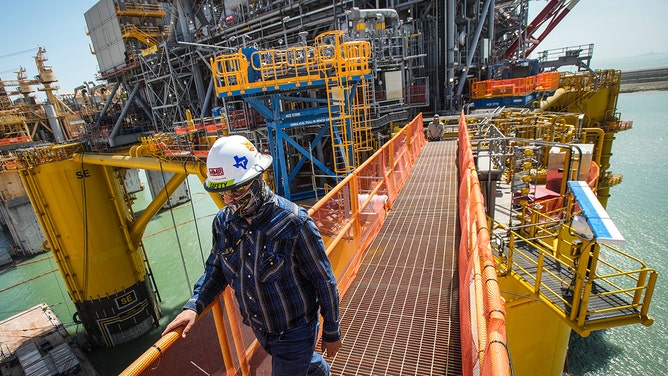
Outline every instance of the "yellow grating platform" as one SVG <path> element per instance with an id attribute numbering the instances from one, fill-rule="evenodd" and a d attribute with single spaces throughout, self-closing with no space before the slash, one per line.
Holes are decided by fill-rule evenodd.
<path id="1" fill-rule="evenodd" d="M 365 255 L 355 279 L 341 302 L 343 347 L 334 359 L 328 359 L 332 366 L 332 375 L 461 375 L 461 353 L 459 327 L 458 280 L 457 269 L 457 172 L 455 161 L 457 141 L 428 142 L 421 153 L 404 187 L 385 220 L 383 227 Z"/>

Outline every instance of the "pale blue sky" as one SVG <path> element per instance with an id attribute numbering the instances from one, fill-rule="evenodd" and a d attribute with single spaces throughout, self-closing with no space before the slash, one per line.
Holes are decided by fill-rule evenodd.
<path id="1" fill-rule="evenodd" d="M 614 59 L 637 56 L 649 53 L 668 53 L 668 21 L 666 17 L 668 13 L 668 0 L 580 0 L 568 14 L 538 47 L 536 51 L 594 43 L 594 61 Z M 535 0 L 530 2 L 530 14 L 535 15 L 547 4 L 548 0 Z M 534 20 L 531 16 L 529 21 Z"/>
<path id="2" fill-rule="evenodd" d="M 97 63 L 89 48 L 90 39 L 86 34 L 86 27 L 84 13 L 97 3 L 97 0 L 28 0 L 16 1 L 0 0 L 0 33 L 2 40 L 0 44 L 0 77 L 4 80 L 16 80 L 16 72 L 20 66 L 26 69 L 29 79 L 38 74 L 34 59 L 38 47 L 46 48 L 47 65 L 52 67 L 60 87 L 58 94 L 72 93 L 75 87 L 80 85 L 85 81 L 94 81 L 97 70 Z"/>
<path id="3" fill-rule="evenodd" d="M 27 71 L 28 78 L 37 75 L 34 59 L 38 45 L 46 49 L 47 65 L 51 66 L 59 82 L 59 94 L 72 93 L 74 88 L 86 81 L 93 81 L 97 72 L 97 61 L 89 51 L 90 39 L 85 35 L 86 26 L 83 14 L 95 4 L 97 0 L 75 0 L 67 1 L 45 0 L 32 0 L 12 1 L 3 0 L 0 6 L 0 34 L 2 38 L 0 45 L 0 78 L 7 80 L 16 80 L 15 71 L 22 65 Z M 635 56 L 652 52 L 668 54 L 668 22 L 665 18 L 668 13 L 668 0 L 581 0 L 539 47 L 537 51 L 584 44 L 594 43 L 594 61 Z M 547 0 L 530 1 L 531 14 L 535 14 L 546 4 Z"/>

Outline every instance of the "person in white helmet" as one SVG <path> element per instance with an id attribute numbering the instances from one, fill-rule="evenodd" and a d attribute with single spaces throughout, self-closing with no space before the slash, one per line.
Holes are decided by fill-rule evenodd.
<path id="1" fill-rule="evenodd" d="M 272 359 L 272 375 L 329 375 L 329 365 L 315 349 L 320 322 L 319 315 L 323 318 L 322 344 L 321 351 L 330 357 L 335 355 L 341 346 L 339 299 L 337 284 L 319 231 L 305 209 L 288 200 L 273 193 L 267 186 L 262 176 L 264 171 L 271 165 L 272 157 L 260 153 L 246 137 L 234 135 L 220 138 L 213 144 L 207 158 L 208 175 L 203 187 L 208 191 L 220 194 L 226 205 L 217 214 L 213 221 L 213 241 L 211 253 L 206 263 L 204 273 L 194 286 L 193 295 L 185 304 L 183 310 L 163 331 L 163 335 L 185 324 L 182 336 L 186 336 L 199 314 L 229 285 L 234 291 L 244 323 L 252 328 L 259 342 Z"/>
<path id="2" fill-rule="evenodd" d="M 432 122 L 428 125 L 427 130 L 427 139 L 430 141 L 440 141 L 442 137 L 443 131 L 444 129 L 442 124 L 440 123 L 438 114 L 434 114 Z"/>

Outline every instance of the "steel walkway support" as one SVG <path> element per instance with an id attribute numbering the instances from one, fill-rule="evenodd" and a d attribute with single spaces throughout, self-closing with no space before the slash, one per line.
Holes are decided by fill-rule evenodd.
<path id="1" fill-rule="evenodd" d="M 332 375 L 425 375 L 429 374 L 462 375 L 460 343 L 457 262 L 457 171 L 455 163 L 456 141 L 426 143 L 405 185 L 377 236 L 366 252 L 355 279 L 342 299 L 341 306 L 343 346 L 332 362 Z"/>

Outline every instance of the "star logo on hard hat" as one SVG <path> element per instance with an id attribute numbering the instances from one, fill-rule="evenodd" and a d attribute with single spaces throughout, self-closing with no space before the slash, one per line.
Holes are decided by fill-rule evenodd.
<path id="1" fill-rule="evenodd" d="M 236 156 L 234 156 L 235 162 L 234 167 L 239 168 L 247 169 L 247 165 L 248 161 L 247 157 L 243 156 L 242 157 Z"/>

